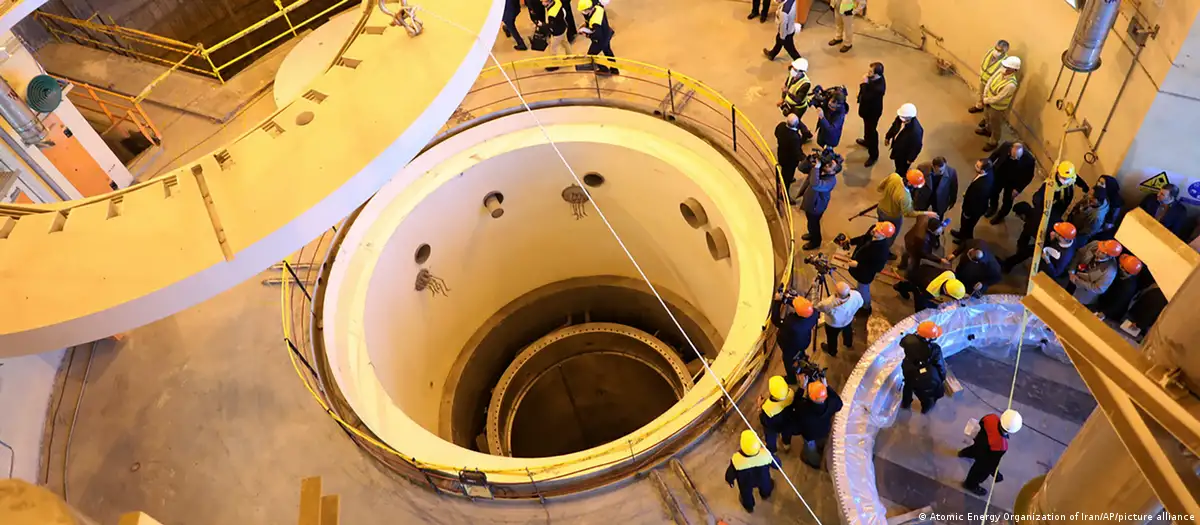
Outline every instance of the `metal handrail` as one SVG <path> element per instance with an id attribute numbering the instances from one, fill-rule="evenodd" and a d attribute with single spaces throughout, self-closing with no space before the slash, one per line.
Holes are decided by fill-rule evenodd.
<path id="1" fill-rule="evenodd" d="M 490 78 L 501 73 L 498 67 L 484 69 L 456 114 L 468 118 L 448 122 L 433 144 L 466 127 L 508 112 L 523 110 L 523 105 L 600 104 L 637 105 L 642 110 L 706 135 L 719 146 L 730 146 L 734 157 L 745 167 L 752 167 L 751 181 L 765 184 L 775 198 L 775 213 L 786 238 L 787 250 L 780 280 L 781 287 L 791 283 L 795 250 L 793 217 L 785 195 L 778 165 L 769 145 L 747 117 L 730 101 L 700 81 L 671 70 L 627 59 L 600 59 L 590 56 L 532 58 L 502 65 L 518 86 L 522 96 L 518 98 L 506 82 L 489 83 Z M 319 372 L 323 357 L 314 344 L 312 332 L 321 324 L 313 301 L 322 291 L 322 269 L 330 264 L 331 243 L 339 230 L 336 226 L 333 231 L 316 240 L 311 253 L 300 251 L 299 260 L 309 257 L 309 261 L 298 267 L 292 265 L 292 258 L 284 260 L 281 272 L 284 341 L 298 376 L 322 408 L 357 442 L 388 465 L 397 467 L 386 458 L 397 458 L 408 471 L 401 474 L 420 475 L 434 490 L 444 490 L 434 480 L 458 476 L 457 466 L 428 464 L 407 456 L 384 443 L 360 422 L 352 423 L 356 418 L 352 412 L 342 415 L 337 402 L 326 387 L 333 388 Z M 619 86 L 600 86 L 594 67 L 598 61 L 621 68 L 624 79 L 661 90 L 662 97 L 622 90 Z M 521 89 L 521 81 L 573 78 L 577 75 L 573 65 L 591 65 L 595 87 L 554 87 L 543 89 Z M 749 353 L 737 367 L 734 376 L 743 379 L 753 370 L 761 368 L 767 352 L 768 332 L 755 342 L 757 351 Z M 690 98 L 705 115 L 680 107 L 676 113 L 675 97 L 684 95 L 680 88 L 695 92 Z M 468 110 L 462 108 L 494 88 L 502 88 L 508 93 Z M 671 422 L 665 422 L 631 437 L 631 443 L 644 439 Z M 696 406 L 722 397 L 720 390 L 714 386 Z M 534 476 L 530 471 L 494 470 L 486 474 L 513 474 Z M 646 100 L 671 102 L 655 110 L 644 104 Z M 602 467 L 591 468 L 556 474 L 555 478 L 562 478 Z M 703 117 L 717 114 L 726 126 L 717 126 Z M 540 467 L 539 472 L 555 470 L 568 465 L 564 463 Z M 301 294 L 291 294 L 292 283 L 301 289 Z M 561 67 L 560 71 L 547 73 L 545 67 Z M 627 447 L 623 441 L 609 447 Z M 473 117 L 481 111 L 487 111 L 483 117 Z"/>
<path id="2" fill-rule="evenodd" d="M 62 84 L 73 85 L 75 89 L 65 90 L 67 96 L 72 98 L 77 108 L 104 115 L 111 125 L 99 134 L 106 134 L 124 122 L 132 123 L 145 138 L 155 144 L 161 144 L 162 137 L 160 132 L 146 112 L 139 99 L 115 92 L 83 82 L 56 75 L 50 75 Z M 121 101 L 104 100 L 106 97 Z M 94 106 L 82 102 L 93 102 Z"/>

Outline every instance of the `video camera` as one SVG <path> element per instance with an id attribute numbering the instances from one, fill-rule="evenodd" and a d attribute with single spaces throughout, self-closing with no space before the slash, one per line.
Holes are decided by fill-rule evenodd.
<path id="1" fill-rule="evenodd" d="M 801 173 L 810 173 L 815 166 L 825 166 L 831 163 L 837 163 L 838 167 L 834 174 L 841 173 L 844 159 L 841 155 L 837 154 L 831 146 L 826 146 L 823 148 L 813 148 L 811 153 L 806 156 L 799 164 L 798 169 Z M 826 174 L 822 173 L 818 176 L 823 176 Z"/>
<path id="2" fill-rule="evenodd" d="M 835 269 L 826 253 L 817 253 L 806 256 L 803 260 L 804 263 L 813 267 L 819 275 L 825 275 L 832 274 Z"/>
<path id="3" fill-rule="evenodd" d="M 812 87 L 812 97 L 809 103 L 809 107 L 816 107 L 824 109 L 828 109 L 828 101 L 835 96 L 840 95 L 840 100 L 844 103 L 848 97 L 848 89 L 844 86 L 835 86 L 828 88 L 824 88 L 819 85 Z"/>

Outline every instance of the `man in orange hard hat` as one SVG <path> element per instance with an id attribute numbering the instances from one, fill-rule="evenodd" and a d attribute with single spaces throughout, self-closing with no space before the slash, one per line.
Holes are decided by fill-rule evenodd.
<path id="1" fill-rule="evenodd" d="M 776 340 L 781 352 L 785 373 L 784 378 L 789 385 L 797 384 L 797 372 L 801 359 L 805 357 L 815 332 L 819 317 L 815 314 L 813 305 L 810 300 L 802 296 L 787 297 L 781 293 L 776 296 L 773 308 L 772 322 L 778 328 Z"/>
<path id="2" fill-rule="evenodd" d="M 1076 252 L 1075 243 L 1077 228 L 1071 222 L 1060 222 L 1054 224 L 1047 236 L 1043 249 L 1041 270 L 1060 283 L 1065 285 L 1067 281 L 1068 270 Z"/>
<path id="3" fill-rule="evenodd" d="M 1123 253 L 1123 246 L 1116 240 L 1092 241 L 1079 251 L 1076 255 L 1069 270 L 1069 280 L 1075 287 L 1074 296 L 1081 304 L 1088 305 L 1095 301 L 1097 297 L 1106 292 L 1116 278 L 1118 263 L 1117 257 Z"/>
<path id="4" fill-rule="evenodd" d="M 896 235 L 897 229 L 891 222 L 877 222 L 865 234 L 850 240 L 846 247 L 854 246 L 848 272 L 858 283 L 856 289 L 862 297 L 862 306 L 858 311 L 857 316 L 869 316 L 871 311 L 871 297 L 870 286 L 879 272 L 885 268 L 888 261 L 890 242 Z"/>
<path id="5" fill-rule="evenodd" d="M 923 215 L 935 220 L 940 220 L 936 211 L 918 211 L 914 208 L 912 192 L 923 187 L 926 183 L 924 175 L 920 170 L 913 169 L 907 171 L 903 177 L 898 173 L 894 173 L 885 178 L 877 187 L 880 197 L 877 209 L 878 220 L 892 223 L 898 232 L 902 231 L 903 222 L 905 218 L 915 218 Z"/>
<path id="6" fill-rule="evenodd" d="M 794 434 L 799 435 L 805 440 L 805 448 L 801 455 L 802 460 L 811 467 L 820 469 L 820 462 L 825 443 L 831 430 L 833 418 L 843 405 L 842 401 L 835 390 L 828 388 L 826 381 L 823 377 L 820 381 L 808 381 L 804 388 L 807 397 L 794 403 L 795 423 Z"/>
<path id="7" fill-rule="evenodd" d="M 1143 269 L 1143 263 L 1136 257 L 1130 254 L 1122 254 L 1119 258 L 1117 277 L 1110 286 L 1089 308 L 1098 315 L 1100 319 L 1108 319 L 1118 322 L 1122 321 L 1132 301 L 1138 290 L 1138 276 Z"/>
<path id="8" fill-rule="evenodd" d="M 910 409 L 914 393 L 921 404 L 923 414 L 932 410 L 935 404 L 944 395 L 944 382 L 947 375 L 942 350 L 934 340 L 942 335 L 942 327 L 931 321 L 924 321 L 919 324 L 915 333 L 908 333 L 899 341 L 905 355 L 901 368 L 904 380 L 901 409 Z"/>

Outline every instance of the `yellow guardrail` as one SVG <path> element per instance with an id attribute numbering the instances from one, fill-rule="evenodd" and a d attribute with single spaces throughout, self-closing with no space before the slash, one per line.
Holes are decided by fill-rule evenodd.
<path id="1" fill-rule="evenodd" d="M 660 104 L 654 113 L 668 120 L 690 124 L 696 129 L 717 133 L 716 142 L 726 141 L 745 166 L 757 166 L 762 172 L 749 174 L 774 184 L 775 206 L 787 243 L 786 258 L 779 286 L 786 287 L 791 283 L 795 253 L 794 224 L 791 207 L 782 191 L 786 191 L 773 150 L 747 116 L 731 101 L 700 81 L 672 70 L 633 60 L 585 56 L 531 58 L 501 65 L 522 95 L 518 97 L 506 80 L 488 83 L 501 76 L 500 66 L 482 70 L 475 86 L 464 99 L 463 106 L 477 102 L 494 88 L 508 93 L 468 109 L 461 108 L 444 128 L 443 137 L 484 111 L 481 116 L 507 110 L 522 110 L 524 103 L 636 102 L 655 101 Z M 302 265 L 308 276 L 301 281 L 290 257 L 283 262 L 280 275 L 284 340 L 295 371 L 308 391 L 332 419 L 349 433 L 387 455 L 397 458 L 427 473 L 431 470 L 457 476 L 461 466 L 429 464 L 403 454 L 339 415 L 314 383 L 322 380 L 308 359 L 316 357 L 306 330 L 296 331 L 292 317 L 299 312 L 302 326 L 313 327 L 310 319 L 316 315 L 312 294 L 306 284 L 314 271 L 319 275 L 326 258 L 314 253 L 308 263 Z M 744 378 L 753 368 L 762 366 L 767 353 L 768 336 L 766 330 L 756 342 L 757 352 L 749 352 L 732 375 L 727 388 Z M 643 429 L 621 441 L 599 448 L 592 457 L 607 455 L 649 438 L 675 421 L 666 421 Z M 594 66 L 598 63 L 620 68 L 624 83 L 616 86 L 603 85 L 593 71 L 577 72 L 573 66 Z M 722 399 L 722 389 L 715 386 L 685 412 Z M 593 78 L 594 86 L 581 87 L 571 80 L 569 88 L 553 82 L 581 74 Z M 499 469 L 482 471 L 487 474 L 534 476 L 529 469 Z M 536 473 L 554 471 L 581 461 L 577 460 L 541 466 Z M 292 284 L 296 284 L 303 293 L 299 307 L 293 304 Z M 329 239 L 324 236 L 315 242 L 313 249 L 319 252 Z M 555 479 L 582 473 L 585 469 L 557 474 Z M 311 372 L 312 380 L 303 372 L 302 363 Z M 558 71 L 546 72 L 546 67 L 559 67 Z M 697 111 L 678 106 L 703 109 Z"/>
<path id="2" fill-rule="evenodd" d="M 229 78 L 226 70 L 266 47 L 286 37 L 299 35 L 297 30 L 341 7 L 359 0 L 340 0 L 301 21 L 294 23 L 289 15 L 313 0 L 298 0 L 285 6 L 281 0 L 274 0 L 276 11 L 214 45 L 193 44 L 118 25 L 109 16 L 109 23 L 95 13 L 87 21 L 43 12 L 35 12 L 33 16 L 59 43 L 67 39 L 138 59 L 211 77 L 223 83 Z M 280 19 L 286 23 L 287 28 L 235 57 L 219 60 L 212 58 L 215 53 Z"/>
<path id="3" fill-rule="evenodd" d="M 111 125 L 99 134 L 106 134 L 123 123 L 133 124 L 143 136 L 153 144 L 161 144 L 161 134 L 146 112 L 139 98 L 125 95 L 82 82 L 55 75 L 50 75 L 62 83 L 74 85 L 66 94 L 78 109 L 105 115 Z"/>

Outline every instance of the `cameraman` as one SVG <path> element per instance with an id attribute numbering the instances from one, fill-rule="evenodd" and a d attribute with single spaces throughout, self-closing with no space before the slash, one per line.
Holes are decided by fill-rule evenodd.
<path id="1" fill-rule="evenodd" d="M 831 148 L 839 145 L 842 134 L 845 117 L 849 109 L 845 100 L 844 88 L 835 87 L 825 91 L 829 94 L 825 97 L 824 104 L 816 106 L 818 117 L 817 126 L 818 130 L 816 139 L 818 146 Z"/>
<path id="2" fill-rule="evenodd" d="M 858 311 L 858 316 L 868 316 L 871 312 L 871 299 L 870 286 L 877 274 L 886 267 L 888 260 L 890 240 L 897 233 L 894 225 L 888 222 L 879 222 L 874 225 L 863 235 L 850 240 L 848 244 L 855 246 L 848 272 L 858 283 L 857 290 L 861 296 L 863 307 Z"/>
<path id="3" fill-rule="evenodd" d="M 772 308 L 772 323 L 778 328 L 777 343 L 780 348 L 785 372 L 785 380 L 790 385 L 796 385 L 799 360 L 805 357 L 817 324 L 818 316 L 814 315 L 814 309 L 812 303 L 804 297 L 797 295 L 793 290 L 786 293 L 778 293 Z"/>
<path id="4" fill-rule="evenodd" d="M 801 188 L 801 206 L 806 215 L 808 230 L 801 238 L 807 242 L 802 246 L 802 250 L 811 250 L 819 247 L 823 241 L 820 226 L 821 217 L 827 208 L 831 197 L 831 193 L 837 182 L 837 175 L 842 169 L 841 164 L 842 158 L 833 152 L 832 148 L 826 148 L 822 153 L 810 155 L 801 165 L 807 167 L 808 175 Z"/>

